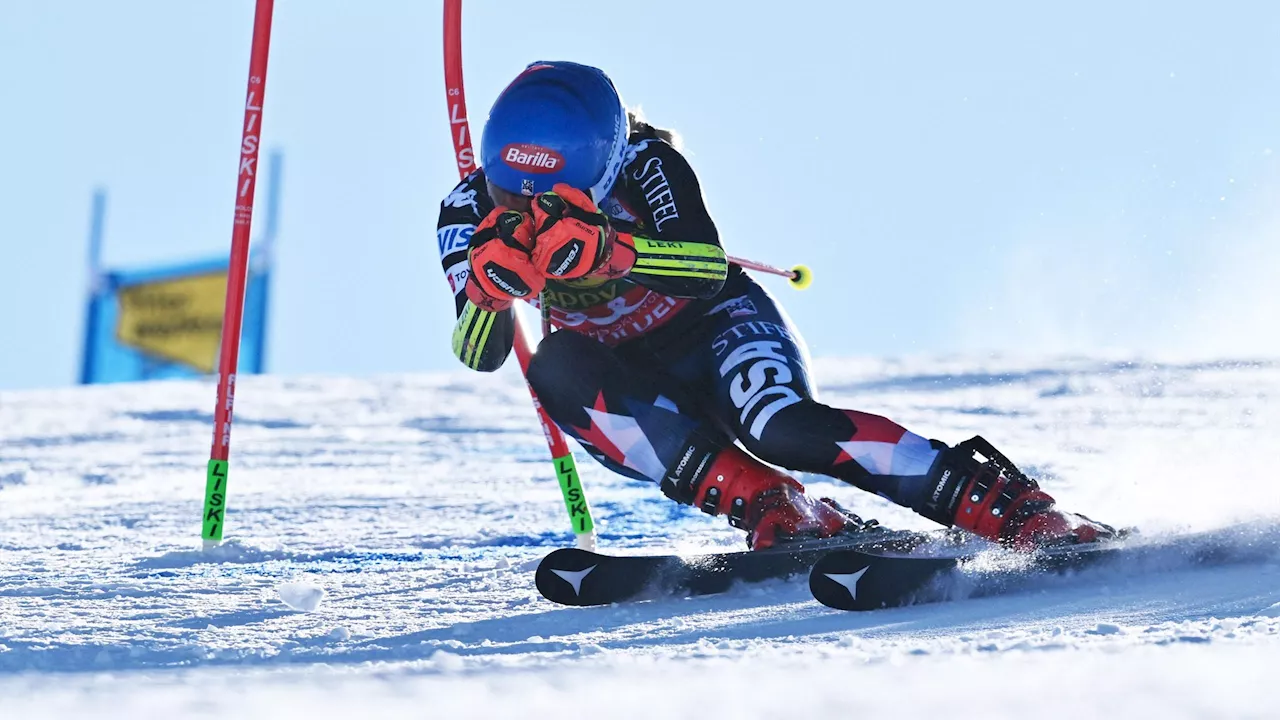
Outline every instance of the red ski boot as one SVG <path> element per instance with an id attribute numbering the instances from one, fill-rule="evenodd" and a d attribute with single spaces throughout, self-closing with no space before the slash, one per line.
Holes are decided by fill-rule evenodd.
<path id="1" fill-rule="evenodd" d="M 747 544 L 753 551 L 804 538 L 827 538 L 846 532 L 857 532 L 869 526 L 855 516 L 842 511 L 826 499 L 816 501 L 806 495 L 803 486 L 792 477 L 759 461 L 736 446 L 731 445 L 720 451 L 696 489 L 693 504 L 709 514 L 728 516 L 731 525 L 748 531 Z"/>
<path id="2" fill-rule="evenodd" d="M 1056 509 L 1054 498 L 1040 489 L 1037 482 L 1024 474 L 988 442 L 979 436 L 943 453 L 934 472 L 936 476 L 931 495 L 916 512 L 939 522 L 968 530 L 984 538 L 1022 550 L 1056 545 L 1088 543 L 1118 537 L 1116 529 L 1081 515 Z M 976 455 L 984 456 L 986 461 L 979 461 Z"/>

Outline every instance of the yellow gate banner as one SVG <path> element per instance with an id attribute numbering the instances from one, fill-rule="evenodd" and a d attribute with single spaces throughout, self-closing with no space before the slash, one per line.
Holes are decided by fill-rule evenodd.
<path id="1" fill-rule="evenodd" d="M 96 383 L 198 377 L 216 373 L 220 351 L 228 262 L 224 259 L 129 271 L 116 271 L 106 274 L 90 300 L 83 382 Z M 269 281 L 269 265 L 251 259 L 246 291 L 238 371 L 245 374 L 261 373 L 263 367 Z"/>
<path id="2" fill-rule="evenodd" d="M 227 273 L 222 272 L 152 282 L 121 289 L 118 294 L 119 308 L 116 336 L 121 345 L 134 348 L 162 359 L 186 365 L 202 374 L 211 374 L 216 370 L 224 308 Z"/>

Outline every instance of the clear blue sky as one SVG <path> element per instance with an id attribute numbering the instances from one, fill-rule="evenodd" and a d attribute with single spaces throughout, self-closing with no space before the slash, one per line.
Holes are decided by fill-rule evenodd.
<path id="1" fill-rule="evenodd" d="M 477 135 L 495 93 L 530 60 L 569 59 L 599 65 L 611 74 L 628 104 L 641 104 L 651 121 L 680 130 L 730 252 L 781 265 L 807 261 L 818 272 L 814 288 L 800 295 L 773 283 L 817 355 L 1007 351 L 1181 353 L 1209 356 L 1280 354 L 1280 166 L 1280 4 L 1266 2 L 884 3 L 849 2 L 734 5 L 656 0 L 641 4 L 562 1 L 530 5 L 472 0 L 464 8 L 464 54 L 470 113 Z M 0 254 L 0 388 L 57 386 L 72 383 L 79 353 L 89 201 L 95 185 L 108 188 L 106 261 L 118 267 L 227 252 L 241 116 L 253 12 L 252 0 L 207 2 L 11 0 L 0 6 Z M 452 307 L 433 241 L 437 203 L 455 181 L 443 96 L 438 2 L 277 0 L 263 140 L 287 153 L 270 365 L 276 372 L 360 374 L 458 368 L 449 350 Z"/>

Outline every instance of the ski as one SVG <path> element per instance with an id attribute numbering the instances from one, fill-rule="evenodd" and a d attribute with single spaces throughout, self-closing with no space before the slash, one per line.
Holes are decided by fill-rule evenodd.
<path id="1" fill-rule="evenodd" d="M 826 606 L 844 610 L 870 610 L 1016 592 L 1039 578 L 1070 576 L 1087 569 L 1110 567 L 1129 575 L 1180 570 L 1203 566 L 1280 561 L 1280 539 L 1270 527 L 1254 525 L 1243 525 L 1211 531 L 1163 538 L 1146 539 L 1136 534 L 1125 540 L 1039 550 L 1034 553 L 1021 553 L 989 546 L 979 552 L 922 553 L 896 548 L 839 548 L 826 553 L 810 567 L 809 584 L 813 597 Z"/>
<path id="2" fill-rule="evenodd" d="M 543 558 L 535 573 L 535 584 L 544 597 L 559 604 L 575 606 L 590 606 L 666 597 L 687 597 L 725 592 L 737 583 L 751 583 L 784 578 L 804 573 L 822 556 L 835 550 L 866 548 L 907 550 L 927 545 L 954 548 L 957 543 L 968 542 L 967 537 L 948 531 L 917 532 L 913 531 L 893 531 L 878 527 L 855 535 L 789 544 L 785 547 L 766 550 L 713 553 L 686 556 L 670 555 L 610 555 L 573 548 L 557 549 Z"/>

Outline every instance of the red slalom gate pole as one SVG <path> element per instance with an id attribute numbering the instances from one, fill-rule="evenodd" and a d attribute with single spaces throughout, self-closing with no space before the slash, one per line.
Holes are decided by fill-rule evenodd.
<path id="1" fill-rule="evenodd" d="M 461 27 L 461 0 L 444 0 L 443 31 L 445 83 L 451 132 L 459 176 L 464 178 L 477 167 L 467 117 L 462 68 Z M 578 547 L 589 550 L 595 547 L 595 533 L 589 505 L 576 470 L 576 465 L 563 434 L 542 407 L 530 386 L 532 400 L 548 444 Z M 514 349 L 522 374 L 526 374 L 533 353 L 519 313 L 514 308 Z"/>
<path id="2" fill-rule="evenodd" d="M 215 407 L 213 440 L 207 472 L 202 534 L 203 544 L 208 548 L 221 542 L 225 524 L 228 471 L 236 376 L 238 361 L 258 160 L 273 8 L 273 0 L 257 0 L 241 142 L 233 226 L 218 371 L 217 401 Z"/>

